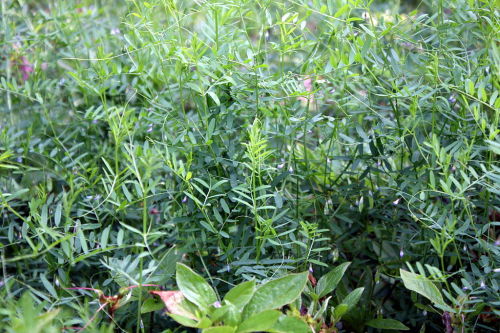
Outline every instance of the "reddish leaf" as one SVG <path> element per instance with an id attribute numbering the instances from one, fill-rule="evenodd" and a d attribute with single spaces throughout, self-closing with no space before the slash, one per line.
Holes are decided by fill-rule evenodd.
<path id="1" fill-rule="evenodd" d="M 190 319 L 197 320 L 197 318 L 191 313 L 182 307 L 182 303 L 185 299 L 181 291 L 150 291 L 151 294 L 159 296 L 165 305 L 168 312 L 173 314 L 182 316 Z"/>

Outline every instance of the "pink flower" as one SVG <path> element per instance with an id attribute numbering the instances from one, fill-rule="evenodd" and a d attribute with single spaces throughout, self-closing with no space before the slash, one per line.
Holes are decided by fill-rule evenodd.
<path id="1" fill-rule="evenodd" d="M 151 208 L 149 213 L 152 215 L 159 215 L 160 213 L 160 212 L 157 208 L 153 207 L 154 208 Z"/>
<path id="2" fill-rule="evenodd" d="M 312 80 L 313 79 L 309 78 L 305 80 L 304 79 L 303 85 L 304 83 L 304 86 L 308 92 L 312 91 Z"/>
<path id="3" fill-rule="evenodd" d="M 21 64 L 18 66 L 20 71 L 22 75 L 23 80 L 25 81 L 29 79 L 30 75 L 34 70 L 34 68 L 33 66 L 24 55 L 21 58 Z"/>
<path id="4" fill-rule="evenodd" d="M 313 82 L 311 78 L 308 78 L 303 81 L 303 83 L 304 87 L 307 92 L 312 92 L 313 88 Z M 314 97 L 312 96 L 301 96 L 297 98 L 302 102 L 307 103 L 308 101 L 312 102 L 314 99 Z"/>

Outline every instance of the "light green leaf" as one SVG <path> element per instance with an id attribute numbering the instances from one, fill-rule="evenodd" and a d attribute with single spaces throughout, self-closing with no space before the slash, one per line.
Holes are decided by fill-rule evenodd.
<path id="1" fill-rule="evenodd" d="M 207 328 L 202 331 L 202 333 L 234 333 L 236 329 L 235 327 L 227 326 L 216 326 L 218 327 L 213 327 Z"/>
<path id="2" fill-rule="evenodd" d="M 425 297 L 435 304 L 440 305 L 446 305 L 444 301 L 441 293 L 434 283 L 429 279 L 427 277 L 410 272 L 400 269 L 400 274 L 404 284 L 407 289 L 414 291 L 419 294 Z"/>
<path id="3" fill-rule="evenodd" d="M 241 309 L 236 308 L 234 305 L 226 301 L 227 304 L 223 305 L 223 306 L 212 313 L 211 316 L 214 317 L 214 321 L 223 321 L 225 325 L 233 326 L 237 326 L 241 321 Z M 223 315 L 219 318 L 215 318 L 219 315 L 218 311 L 222 309 L 223 309 Z"/>
<path id="4" fill-rule="evenodd" d="M 307 333 L 312 332 L 310 328 L 305 322 L 300 319 L 296 317 L 290 317 L 282 315 L 271 329 L 269 329 L 269 332 L 280 333 L 287 333 L 291 332 L 296 333 Z"/>
<path id="5" fill-rule="evenodd" d="M 176 281 L 179 288 L 185 298 L 197 305 L 204 311 L 206 311 L 210 305 L 217 301 L 217 297 L 211 286 L 199 275 L 182 263 L 177 263 L 176 268 Z"/>
<path id="6" fill-rule="evenodd" d="M 402 323 L 396 320 L 391 319 L 387 319 L 377 318 L 379 319 L 374 319 L 367 322 L 366 325 L 374 328 L 392 330 L 409 330 L 409 328 Z"/>
<path id="7" fill-rule="evenodd" d="M 253 314 L 265 310 L 277 309 L 294 301 L 298 297 L 299 297 L 307 282 L 308 272 L 304 272 L 297 274 L 290 274 L 281 278 L 268 282 L 260 286 L 256 291 L 253 297 L 245 307 L 243 313 L 243 318 L 248 318 Z"/>
<path id="8" fill-rule="evenodd" d="M 198 322 L 197 327 L 198 328 L 205 329 L 210 327 L 211 325 L 212 327 L 213 322 L 209 319 L 206 317 L 204 317 Z"/>
<path id="9" fill-rule="evenodd" d="M 58 298 L 57 292 L 56 291 L 52 284 L 48 281 L 44 273 L 40 275 L 40 280 L 41 280 L 44 286 L 47 290 L 54 298 Z"/>
<path id="10" fill-rule="evenodd" d="M 343 315 L 344 315 L 348 312 L 349 308 L 350 307 L 346 304 L 342 303 L 342 304 L 337 305 L 334 310 L 334 318 L 337 320 L 341 319 Z"/>
<path id="11" fill-rule="evenodd" d="M 141 308 L 141 312 L 142 314 L 151 312 L 159 310 L 161 310 L 166 306 L 157 298 L 149 298 L 142 304 Z"/>
<path id="12" fill-rule="evenodd" d="M 323 297 L 333 291 L 342 278 L 345 272 L 350 264 L 350 262 L 346 262 L 338 266 L 320 278 L 317 284 L 316 288 L 316 292 L 320 298 Z"/>
<path id="13" fill-rule="evenodd" d="M 218 107 L 219 105 L 220 107 L 220 101 L 218 97 L 214 92 L 209 90 L 208 92 L 207 90 L 207 92 L 214 101 Z"/>
<path id="14" fill-rule="evenodd" d="M 266 310 L 254 315 L 247 319 L 242 322 L 239 326 L 237 330 L 238 333 L 252 332 L 265 331 L 272 327 L 277 321 L 281 314 L 281 312 L 276 310 Z"/>
<path id="15" fill-rule="evenodd" d="M 334 317 L 338 320 L 340 319 L 356 305 L 359 301 L 361 297 L 364 290 L 364 288 L 357 288 L 347 295 L 338 306 L 335 307 L 334 312 Z"/>
<path id="16" fill-rule="evenodd" d="M 365 289 L 361 287 L 354 290 L 350 293 L 343 299 L 342 304 L 346 304 L 348 306 L 348 310 L 352 309 L 359 301 L 361 297 L 364 290 Z"/>
<path id="17" fill-rule="evenodd" d="M 224 300 L 229 302 L 235 306 L 239 309 L 243 309 L 243 308 L 251 299 L 255 292 L 255 281 L 248 281 L 240 284 L 234 287 L 225 295 Z"/>
<path id="18" fill-rule="evenodd" d="M 178 323 L 182 325 L 187 327 L 198 328 L 198 322 L 194 320 L 183 316 L 170 313 L 168 315 Z"/>

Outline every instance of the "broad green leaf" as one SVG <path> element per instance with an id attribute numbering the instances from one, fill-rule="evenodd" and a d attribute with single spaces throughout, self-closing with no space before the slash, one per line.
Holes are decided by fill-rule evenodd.
<path id="1" fill-rule="evenodd" d="M 159 310 L 161 310 L 166 306 L 157 298 L 149 298 L 142 304 L 141 308 L 141 312 L 142 314 L 151 312 Z"/>
<path id="2" fill-rule="evenodd" d="M 224 313 L 220 318 L 214 319 L 214 321 L 223 321 L 225 325 L 233 326 L 237 326 L 241 321 L 241 309 L 236 308 L 234 305 L 226 301 L 227 304 L 223 305 L 222 308 L 220 308 L 213 312 L 211 315 L 217 318 L 218 312 L 217 310 L 220 310 L 224 308 L 227 308 L 221 311 L 225 312 Z"/>
<path id="3" fill-rule="evenodd" d="M 409 330 L 409 328 L 402 323 L 396 320 L 391 319 L 387 319 L 377 318 L 379 319 L 374 319 L 367 322 L 366 325 L 374 328 L 390 330 Z"/>
<path id="4" fill-rule="evenodd" d="M 230 307 L 235 307 L 231 304 L 226 304 L 218 308 L 216 308 L 209 314 L 211 319 L 214 323 L 221 321 L 221 322 L 225 322 L 225 320 L 224 320 L 227 313 L 230 309 Z"/>
<path id="5" fill-rule="evenodd" d="M 169 313 L 171 314 L 167 314 L 178 323 L 182 325 L 187 327 L 198 328 L 198 322 L 189 318 L 179 315 Z"/>
<path id="6" fill-rule="evenodd" d="M 177 263 L 176 280 L 178 286 L 185 298 L 197 305 L 204 311 L 206 311 L 210 305 L 217 301 L 217 297 L 211 286 L 199 275 L 182 263 Z"/>
<path id="7" fill-rule="evenodd" d="M 357 288 L 352 291 L 343 299 L 341 304 L 337 305 L 333 313 L 334 317 L 338 320 L 358 304 L 359 300 L 365 289 L 366 288 Z"/>
<path id="8" fill-rule="evenodd" d="M 197 327 L 198 328 L 205 329 L 210 327 L 211 325 L 212 327 L 213 322 L 209 319 L 206 317 L 204 317 L 198 322 Z"/>
<path id="9" fill-rule="evenodd" d="M 240 333 L 261 331 L 265 331 L 272 327 L 277 321 L 281 314 L 281 312 L 276 310 L 266 310 L 254 315 L 247 319 L 242 322 L 238 327 L 237 332 Z"/>
<path id="10" fill-rule="evenodd" d="M 259 287 L 255 292 L 253 297 L 245 307 L 243 313 L 243 318 L 249 318 L 252 314 L 266 310 L 277 309 L 285 305 L 290 303 L 300 296 L 307 282 L 308 272 L 304 272 L 297 274 L 290 274 L 281 278 L 267 282 Z"/>
<path id="11" fill-rule="evenodd" d="M 234 333 L 236 329 L 235 327 L 227 326 L 216 326 L 218 327 L 213 327 L 207 328 L 202 330 L 202 333 Z"/>
<path id="12" fill-rule="evenodd" d="M 364 288 L 361 287 L 354 290 L 350 293 L 343 299 L 342 304 L 346 304 L 348 306 L 348 310 L 352 309 L 359 301 L 363 293 L 364 289 Z"/>
<path id="13" fill-rule="evenodd" d="M 224 300 L 229 302 L 241 310 L 250 300 L 255 292 L 255 281 L 248 281 L 240 284 L 234 287 L 225 295 Z"/>
<path id="14" fill-rule="evenodd" d="M 446 305 L 444 301 L 441 293 L 434 283 L 430 280 L 424 276 L 420 275 L 400 269 L 400 274 L 404 284 L 407 289 L 414 291 L 419 294 L 425 297 L 435 304 L 440 305 Z"/>
<path id="15" fill-rule="evenodd" d="M 350 264 L 350 262 L 347 262 L 340 265 L 333 269 L 328 273 L 321 277 L 318 282 L 316 288 L 316 292 L 320 298 L 323 297 L 333 291 L 342 278 L 345 272 Z"/>
<path id="16" fill-rule="evenodd" d="M 309 326 L 302 320 L 296 317 L 290 317 L 285 315 L 281 315 L 277 322 L 275 324 L 268 332 L 281 333 L 291 333 L 289 332 L 298 333 L 307 333 L 312 332 Z"/>
<path id="17" fill-rule="evenodd" d="M 342 304 L 337 305 L 334 310 L 334 318 L 337 320 L 341 319 L 349 310 L 349 306 L 346 304 L 342 303 Z"/>

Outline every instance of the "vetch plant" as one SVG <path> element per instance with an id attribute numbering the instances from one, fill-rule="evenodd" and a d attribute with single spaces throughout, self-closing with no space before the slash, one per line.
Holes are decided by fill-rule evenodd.
<path id="1" fill-rule="evenodd" d="M 461 280 L 465 287 L 460 288 L 453 282 L 449 285 L 446 277 L 438 268 L 427 265 L 423 266 L 417 262 L 416 267 L 417 273 L 412 266 L 408 264 L 409 271 L 400 268 L 400 275 L 405 287 L 430 301 L 432 306 L 424 305 L 423 302 L 419 302 L 416 297 L 411 297 L 417 307 L 426 311 L 436 313 L 441 316 L 446 332 L 462 332 L 469 329 L 469 322 L 480 314 L 488 306 L 479 297 L 484 291 L 485 287 L 484 280 L 480 282 L 478 287 L 473 288 L 471 284 L 465 280 Z M 489 307 L 488 312 L 498 315 L 498 311 Z"/>
<path id="2" fill-rule="evenodd" d="M 87 330 L 110 325 L 128 332 L 178 330 L 178 323 L 154 310 L 164 306 L 160 299 L 135 290 L 126 305 L 112 311 L 127 298 L 77 297 L 62 287 L 160 284 L 171 292 L 156 291 L 171 304 L 171 314 L 186 317 L 187 323 L 215 329 L 228 325 L 235 330 L 258 313 L 237 320 L 229 315 L 235 305 L 224 297 L 230 286 L 245 286 L 256 293 L 275 278 L 314 267 L 300 297 L 281 308 L 268 308 L 270 319 L 293 318 L 312 329 L 337 331 L 405 330 L 445 331 L 449 329 L 498 332 L 500 185 L 500 112 L 498 32 L 499 27 L 497 0 L 415 1 L 322 0 L 300 1 L 240 0 L 170 0 L 124 1 L 2 0 L 0 6 L 0 162 L 0 309 L 0 330 L 12 329 L 13 318 L 27 319 L 26 330 L 57 308 L 60 313 L 40 327 L 83 327 L 99 307 L 103 307 Z M 215 296 L 209 304 L 196 303 L 170 282 L 179 261 L 209 277 Z M 428 299 L 400 278 L 400 269 L 420 276 L 409 279 L 419 285 L 426 276 L 442 295 Z M 36 312 L 20 313 L 29 290 Z M 406 268 L 405 262 L 421 263 L 423 270 Z M 103 314 L 111 310 L 115 316 L 111 325 Z M 174 311 L 181 298 L 184 311 Z"/>

